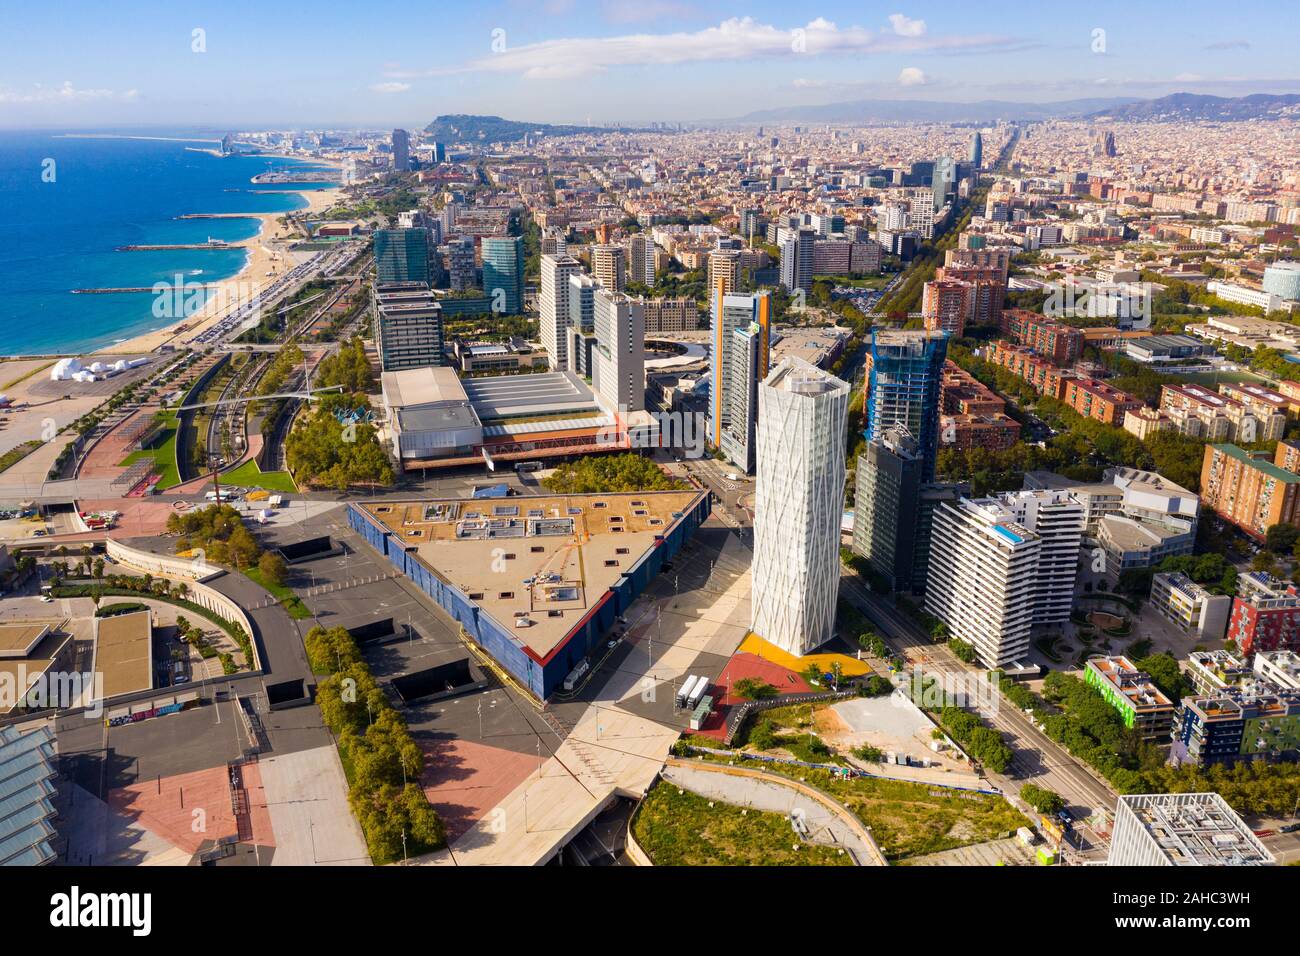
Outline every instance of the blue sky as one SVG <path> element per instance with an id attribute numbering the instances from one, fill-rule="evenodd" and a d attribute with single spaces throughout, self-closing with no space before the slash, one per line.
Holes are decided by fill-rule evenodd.
<path id="1" fill-rule="evenodd" d="M 0 5 L 0 127 L 26 127 L 422 125 L 439 113 L 488 113 L 544 122 L 671 121 L 729 117 L 768 107 L 858 99 L 1007 100 L 1043 101 L 1100 96 L 1157 96 L 1180 90 L 1228 95 L 1300 91 L 1300 69 L 1292 0 L 1261 3 L 1152 0 L 1117 2 L 829 2 L 812 4 L 707 0 L 544 0 L 456 3 L 380 0 L 343 4 L 227 0 L 221 3 L 44 1 Z"/>

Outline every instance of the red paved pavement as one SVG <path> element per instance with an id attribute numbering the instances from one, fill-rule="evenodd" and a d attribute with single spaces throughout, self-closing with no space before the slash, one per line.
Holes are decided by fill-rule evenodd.
<path id="1" fill-rule="evenodd" d="M 732 695 L 731 688 L 735 683 L 745 678 L 756 678 L 776 687 L 779 694 L 807 693 L 813 690 L 798 673 L 755 655 L 738 651 L 729 661 L 708 692 L 714 697 L 714 710 L 700 731 L 693 732 L 721 740 L 725 735 L 725 721 L 730 708 L 743 702 L 745 698 Z"/>
<path id="2" fill-rule="evenodd" d="M 150 831 L 188 853 L 197 853 L 203 841 L 237 835 L 237 825 L 232 808 L 226 766 L 222 765 L 210 769 L 147 781 L 109 791 L 108 805 Z M 258 766 L 254 763 L 243 765 L 243 778 L 249 801 L 253 843 L 264 846 L 275 846 L 274 838 Z"/>
<path id="3" fill-rule="evenodd" d="M 445 822 L 449 841 L 453 841 L 469 830 L 492 808 L 538 769 L 537 754 L 520 753 L 457 738 L 438 742 L 426 755 L 426 769 L 421 782 L 427 796 Z"/>

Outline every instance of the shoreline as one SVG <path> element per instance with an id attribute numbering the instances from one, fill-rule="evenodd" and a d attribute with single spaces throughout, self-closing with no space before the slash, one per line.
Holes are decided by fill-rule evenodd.
<path id="1" fill-rule="evenodd" d="M 291 270 L 295 265 L 288 247 L 301 239 L 294 228 L 281 225 L 277 220 L 289 215 L 299 214 L 314 215 L 334 204 L 342 190 L 342 186 L 327 189 L 279 191 L 298 193 L 308 204 L 300 209 L 269 213 L 239 213 L 221 214 L 221 218 L 246 218 L 259 220 L 258 232 L 250 238 L 229 243 L 229 248 L 244 248 L 247 253 L 244 265 L 233 275 L 217 282 L 208 292 L 208 300 L 195 314 L 178 318 L 166 325 L 96 349 L 90 355 L 144 354 L 156 352 L 165 345 L 183 346 L 262 291 L 283 272 Z M 341 164 L 330 160 L 289 156 L 277 157 L 341 169 Z"/>

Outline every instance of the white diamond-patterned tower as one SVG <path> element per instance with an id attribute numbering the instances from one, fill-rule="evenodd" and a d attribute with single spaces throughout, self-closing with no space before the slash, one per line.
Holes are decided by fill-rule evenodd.
<path id="1" fill-rule="evenodd" d="M 756 492 L 752 578 L 752 631 L 791 654 L 804 655 L 829 640 L 833 633 L 839 584 L 839 545 L 846 472 L 845 449 L 849 384 L 799 358 L 787 357 L 768 376 L 759 388 L 759 413 L 756 434 Z"/>

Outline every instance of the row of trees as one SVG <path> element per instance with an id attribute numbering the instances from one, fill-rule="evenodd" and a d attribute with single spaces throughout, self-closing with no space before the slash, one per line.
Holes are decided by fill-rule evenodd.
<path id="1" fill-rule="evenodd" d="M 405 721 L 376 683 L 357 646 L 345 628 L 326 628 L 312 627 L 304 641 L 312 670 L 329 676 L 318 685 L 317 699 L 324 721 L 336 737 L 344 765 L 349 767 L 349 802 L 361 826 L 374 862 L 384 863 L 432 851 L 446 844 L 445 825 L 418 784 L 424 768 L 424 752 L 411 736 Z"/>
<path id="2" fill-rule="evenodd" d="M 1241 814 L 1290 814 L 1300 796 L 1300 765 L 1242 761 L 1230 768 L 1218 764 L 1203 768 L 1188 764 L 1176 767 L 1167 764 L 1162 749 L 1141 739 L 1140 733 L 1125 727 L 1117 711 L 1094 689 L 1076 676 L 1054 671 L 1044 679 L 1042 698 L 1006 677 L 999 678 L 1002 691 L 1018 708 L 1030 709 L 1049 737 L 1066 747 L 1072 755 L 1093 767 L 1121 794 L 1154 793 L 1217 792 Z M 1177 665 L 1169 655 L 1154 655 L 1137 661 L 1167 693 L 1180 691 L 1169 664 Z"/>
<path id="3" fill-rule="evenodd" d="M 979 717 L 956 706 L 945 706 L 940 713 L 940 723 L 945 732 L 962 747 L 964 751 L 988 769 L 1000 774 L 1008 768 L 1014 755 L 996 731 L 984 725 Z"/>

